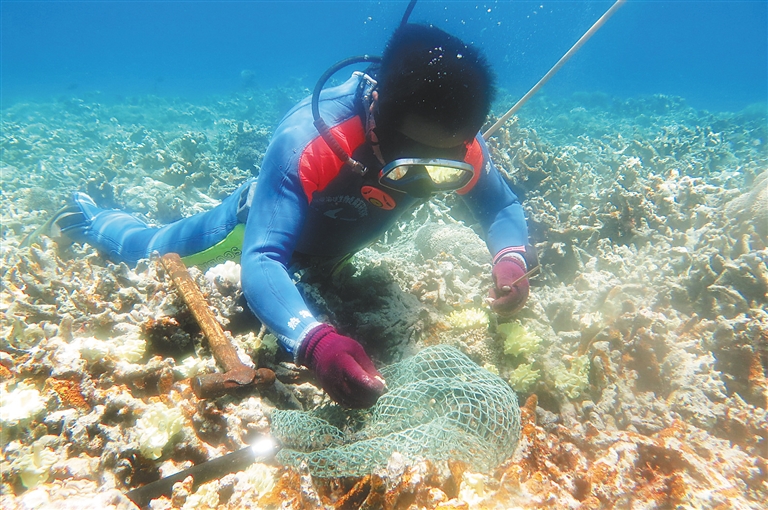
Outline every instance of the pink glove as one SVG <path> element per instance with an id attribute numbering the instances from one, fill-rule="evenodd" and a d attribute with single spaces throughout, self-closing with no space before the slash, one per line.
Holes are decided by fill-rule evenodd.
<path id="1" fill-rule="evenodd" d="M 492 300 L 491 306 L 496 313 L 503 317 L 509 316 L 519 311 L 524 306 L 529 294 L 529 282 L 527 278 L 520 279 L 526 272 L 525 263 L 516 257 L 512 256 L 505 256 L 494 264 L 492 272 L 494 286 L 489 293 Z"/>
<path id="2" fill-rule="evenodd" d="M 358 342 L 348 337 L 339 335 L 332 326 L 325 324 L 316 327 L 309 332 L 299 350 L 298 362 L 313 370 L 322 387 L 334 401 L 345 407 L 354 408 L 366 408 L 372 406 L 385 391 L 386 386 L 383 378 Z"/>

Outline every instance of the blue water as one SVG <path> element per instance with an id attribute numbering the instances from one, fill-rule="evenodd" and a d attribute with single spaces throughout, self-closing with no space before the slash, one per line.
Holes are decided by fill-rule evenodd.
<path id="1" fill-rule="evenodd" d="M 408 3 L 404 1 L 221 2 L 203 1 L 1 1 L 1 102 L 4 107 L 21 100 L 100 92 L 103 101 L 127 95 L 153 94 L 190 97 L 232 93 L 247 86 L 302 85 L 310 88 L 321 73 L 336 60 L 355 54 L 379 54 Z M 682 1 L 668 2 L 629 0 L 542 91 L 549 97 L 597 91 L 623 97 L 657 93 L 683 96 L 691 106 L 713 110 L 737 110 L 755 102 L 765 103 L 768 95 L 768 1 Z M 420 0 L 410 20 L 430 22 L 483 48 L 496 71 L 500 86 L 515 97 L 524 94 L 613 2 L 554 1 L 526 2 L 435 2 Z"/>

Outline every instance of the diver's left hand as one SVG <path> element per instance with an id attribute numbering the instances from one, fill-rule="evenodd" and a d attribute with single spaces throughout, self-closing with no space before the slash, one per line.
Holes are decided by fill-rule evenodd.
<path id="1" fill-rule="evenodd" d="M 529 295 L 529 283 L 528 278 L 522 278 L 526 273 L 525 263 L 516 256 L 505 256 L 496 262 L 493 267 L 492 273 L 494 284 L 489 293 L 491 300 L 491 308 L 502 317 L 510 316 L 523 308 Z"/>

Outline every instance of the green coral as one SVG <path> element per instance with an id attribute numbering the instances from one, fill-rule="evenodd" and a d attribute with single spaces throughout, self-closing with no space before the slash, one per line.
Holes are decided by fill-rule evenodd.
<path id="1" fill-rule="evenodd" d="M 260 348 L 271 356 L 275 355 L 278 349 L 278 344 L 277 337 L 272 334 L 266 334 L 263 339 L 261 343 Z"/>
<path id="2" fill-rule="evenodd" d="M 510 374 L 509 381 L 512 387 L 517 391 L 521 393 L 526 393 L 535 382 L 539 379 L 540 371 L 532 368 L 532 365 L 524 363 L 520 365 Z"/>
<path id="3" fill-rule="evenodd" d="M 517 356 L 526 355 L 536 352 L 541 342 L 541 338 L 534 333 L 529 331 L 520 322 L 512 322 L 498 325 L 497 329 L 504 337 L 503 347 L 505 354 Z"/>
<path id="4" fill-rule="evenodd" d="M 453 311 L 447 318 L 447 320 L 452 327 L 456 329 L 468 329 L 487 328 L 489 319 L 487 314 L 484 310 L 477 308 L 468 309 Z"/>
<path id="5" fill-rule="evenodd" d="M 568 399 L 573 399 L 579 396 L 589 385 L 589 373 L 590 361 L 588 356 L 585 355 L 574 358 L 571 362 L 571 366 L 569 370 L 563 365 L 559 365 L 553 373 L 555 388 L 562 392 Z"/>

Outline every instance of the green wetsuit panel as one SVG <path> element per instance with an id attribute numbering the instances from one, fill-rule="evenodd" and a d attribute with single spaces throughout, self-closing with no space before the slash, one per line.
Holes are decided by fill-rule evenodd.
<path id="1" fill-rule="evenodd" d="M 217 244 L 203 251 L 182 258 L 182 261 L 188 266 L 196 266 L 203 272 L 212 267 L 230 260 L 236 263 L 240 262 L 245 229 L 245 224 L 239 223 L 235 227 L 228 235 L 228 236 Z"/>

